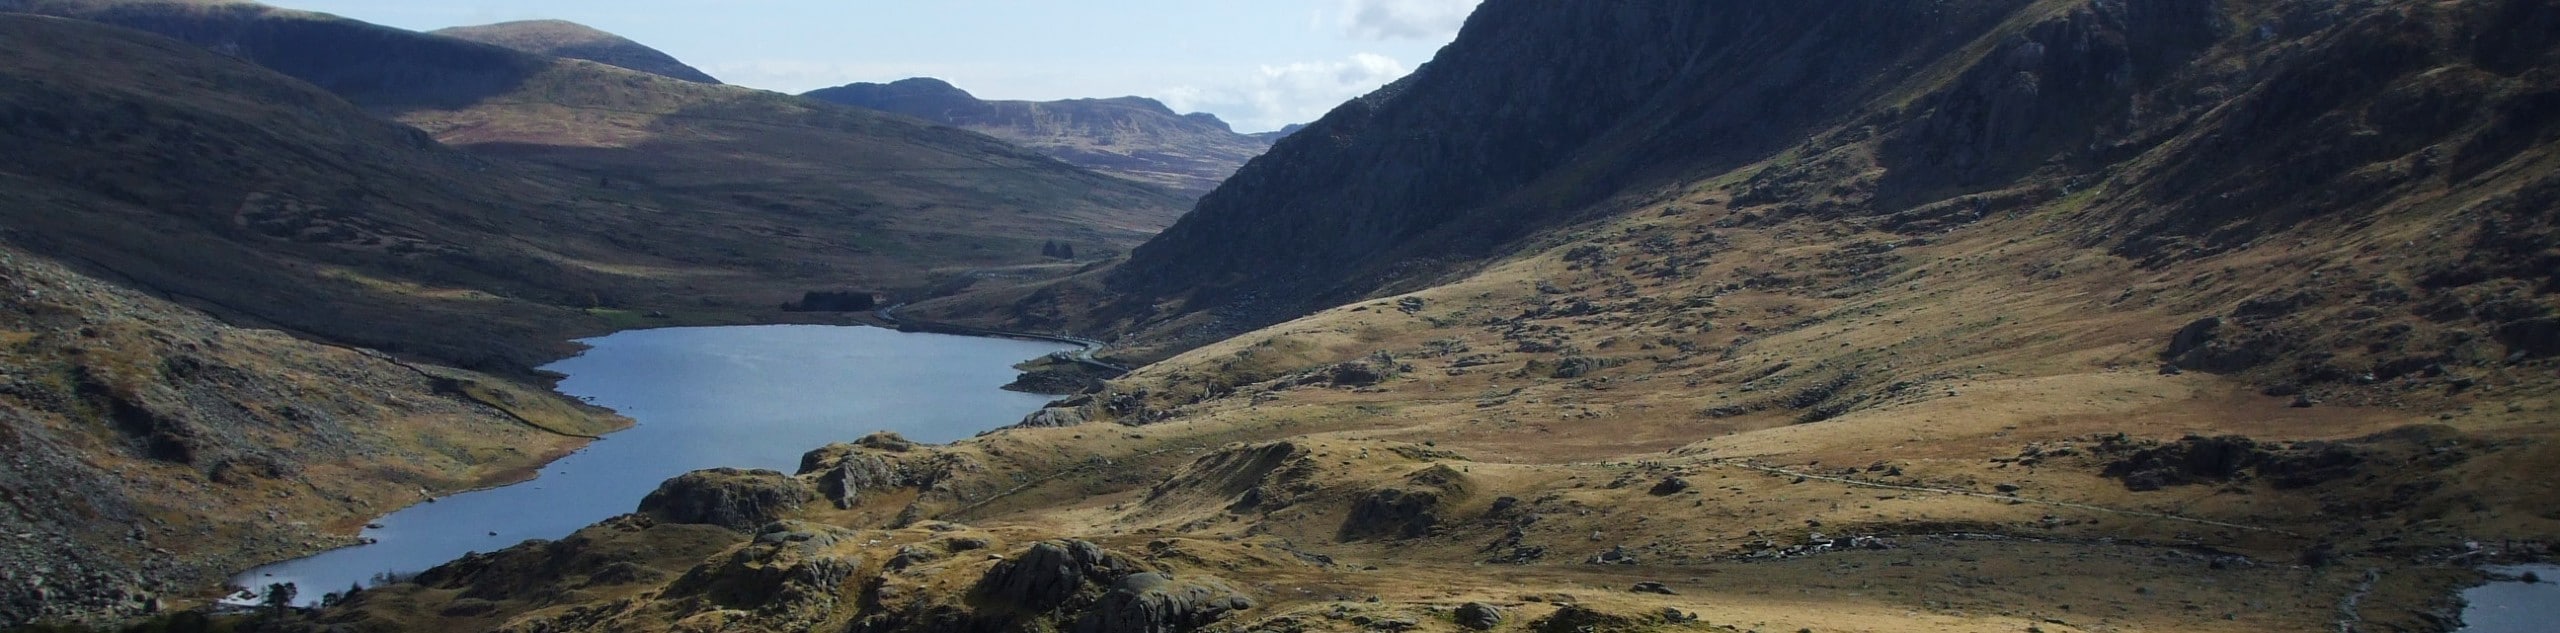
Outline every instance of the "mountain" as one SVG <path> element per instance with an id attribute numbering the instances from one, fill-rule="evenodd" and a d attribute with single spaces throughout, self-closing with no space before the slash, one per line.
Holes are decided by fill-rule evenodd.
<path id="1" fill-rule="evenodd" d="M 540 55 L 585 60 L 680 80 L 709 84 L 721 84 L 719 80 L 667 54 L 626 38 L 576 23 L 558 20 L 528 20 L 485 25 L 448 28 L 430 32 L 432 34 L 489 44 Z"/>
<path id="2" fill-rule="evenodd" d="M 669 482 L 660 503 L 569 539 L 475 556 L 313 617 L 320 625 L 531 630 L 1598 630 L 2457 630 L 2458 591 L 2482 581 L 2470 564 L 2547 557 L 2560 485 L 2537 474 L 2560 462 L 2560 167 L 2560 6 L 2540 0 L 2426 2 L 2013 0 L 1825 3 L 1488 0 L 1433 63 L 1280 142 L 1114 269 L 910 306 L 917 317 L 1119 336 L 1110 353 L 1152 364 L 991 435 L 933 448 L 879 436 L 811 451 L 796 474 L 703 473 Z M 669 509 L 739 498 L 777 499 L 727 522 Z"/>
<path id="3" fill-rule="evenodd" d="M 1268 132 L 1256 133 L 1248 135 L 1269 144 L 1274 144 L 1306 128 L 1306 124 L 1289 124 L 1279 130 Z"/>
<path id="4" fill-rule="evenodd" d="M 985 101 L 943 81 L 929 78 L 913 78 L 886 84 L 858 83 L 806 93 L 808 98 L 905 115 L 987 134 L 1102 173 L 1198 195 L 1209 190 L 1270 146 L 1270 140 L 1234 132 L 1229 125 L 1209 113 L 1178 114 L 1156 100 L 1136 97 L 1050 101 Z"/>
<path id="5" fill-rule="evenodd" d="M 515 243 L 502 232 L 534 233 L 505 203 L 535 208 L 554 190 L 481 176 L 487 165 L 437 146 L 413 130 L 378 121 L 331 95 L 242 62 L 157 36 L 78 21 L 6 14 L 0 28 L 12 51 L 0 64 L 0 274 L 0 445 L 8 456 L 0 530 L 19 536 L 0 546 L 0 626 L 46 619 L 127 617 L 196 602 L 242 569 L 347 544 L 354 525 L 430 495 L 505 482 L 625 421 L 511 381 L 413 358 L 542 353 L 543 345 L 511 352 L 486 339 L 530 319 L 575 322 L 585 314 L 537 303 L 548 293 L 613 287 L 612 277 L 575 271 L 564 256 Z M 242 323 L 295 328 L 304 336 L 231 325 L 183 304 L 192 304 Z M 402 357 L 328 341 L 361 341 L 404 352 Z"/>
<path id="6" fill-rule="evenodd" d="M 1060 265 L 1040 254 L 1049 241 L 1081 243 L 1094 255 L 1122 252 L 1181 214 L 1185 200 L 1169 192 L 1108 178 L 978 135 L 869 111 L 743 88 L 703 84 L 246 2 L 175 2 L 144 0 L 0 0 L 0 10 L 64 15 L 153 32 L 231 54 L 327 90 L 380 116 L 424 130 L 437 142 L 543 175 L 573 191 L 547 196 L 535 205 L 581 209 L 576 219 L 547 224 L 545 230 L 578 229 L 616 253 L 676 260 L 696 273 L 655 279 L 648 298 L 635 288 L 603 289 L 608 308 L 728 313 L 776 305 L 812 289 L 925 290 L 975 269 Z"/>
<path id="7" fill-rule="evenodd" d="M 792 321 L 776 306 L 814 289 L 920 292 L 990 267 L 1036 275 L 1078 267 L 1043 255 L 1041 247 L 1072 242 L 1083 252 L 1124 250 L 1172 219 L 1182 201 L 1172 194 L 1082 170 L 981 135 L 784 95 L 702 84 L 249 3 L 38 2 L 0 1 L 0 173 L 0 438 L 11 465 L 0 481 L 0 527 L 13 535 L 0 550 L 0 628 L 53 618 L 104 622 L 204 602 L 229 573 L 350 543 L 363 521 L 433 495 L 509 481 L 627 421 L 548 393 L 537 367 L 576 351 L 576 338 L 635 327 Z"/>

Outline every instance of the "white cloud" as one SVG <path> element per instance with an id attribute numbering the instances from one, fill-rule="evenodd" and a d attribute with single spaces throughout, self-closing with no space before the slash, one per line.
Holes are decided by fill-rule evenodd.
<path id="1" fill-rule="evenodd" d="M 1381 41 L 1399 40 L 1446 41 L 1457 32 L 1478 4 L 1480 0 L 1336 0 L 1330 20 L 1352 38 Z"/>
<path id="2" fill-rule="evenodd" d="M 1287 124 L 1310 122 L 1348 100 L 1367 93 L 1408 74 L 1411 70 L 1395 59 L 1373 53 L 1359 53 L 1342 60 L 1265 65 L 1244 76 L 1231 81 L 1186 85 L 1158 90 L 1152 95 L 1178 111 L 1213 111 L 1245 131 L 1270 130 Z"/>

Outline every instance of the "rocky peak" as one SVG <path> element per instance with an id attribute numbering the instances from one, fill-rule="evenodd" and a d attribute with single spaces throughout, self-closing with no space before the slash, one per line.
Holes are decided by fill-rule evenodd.
<path id="1" fill-rule="evenodd" d="M 720 468 L 688 473 L 666 481 L 641 501 L 639 512 L 670 523 L 716 525 L 742 531 L 755 529 L 777 520 L 816 498 L 816 494 L 800 481 L 775 471 Z"/>

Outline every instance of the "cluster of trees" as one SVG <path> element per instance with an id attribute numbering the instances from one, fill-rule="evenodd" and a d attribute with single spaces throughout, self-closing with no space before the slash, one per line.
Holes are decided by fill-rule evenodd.
<path id="1" fill-rule="evenodd" d="M 781 309 L 787 312 L 857 312 L 868 311 L 878 308 L 878 299 L 875 294 L 865 291 L 842 291 L 836 292 L 812 291 L 805 293 L 802 301 L 782 304 Z"/>
<path id="2" fill-rule="evenodd" d="M 1045 243 L 1042 250 L 1042 256 L 1060 259 L 1072 260 L 1076 258 L 1075 250 L 1071 244 L 1052 240 Z"/>

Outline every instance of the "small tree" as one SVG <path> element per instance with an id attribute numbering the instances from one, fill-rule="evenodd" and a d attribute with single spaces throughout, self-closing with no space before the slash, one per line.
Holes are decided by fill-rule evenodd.
<path id="1" fill-rule="evenodd" d="M 291 609 L 295 600 L 298 596 L 298 588 L 296 584 L 291 582 L 268 584 L 264 591 L 262 603 L 273 615 L 281 616 Z"/>

